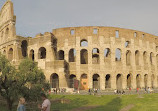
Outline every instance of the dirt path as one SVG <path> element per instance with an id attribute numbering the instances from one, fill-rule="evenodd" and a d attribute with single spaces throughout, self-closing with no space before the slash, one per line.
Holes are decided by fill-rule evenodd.
<path id="1" fill-rule="evenodd" d="M 129 105 L 120 110 L 121 111 L 128 111 L 134 107 L 134 105 L 132 104 Z"/>
<path id="2" fill-rule="evenodd" d="M 84 106 L 70 110 L 73 111 L 84 111 L 92 109 L 97 107 L 99 106 Z"/>

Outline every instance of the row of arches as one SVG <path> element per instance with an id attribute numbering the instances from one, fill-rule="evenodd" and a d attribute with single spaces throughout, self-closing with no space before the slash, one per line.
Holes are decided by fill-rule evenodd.
<path id="1" fill-rule="evenodd" d="M 10 48 L 8 52 L 8 60 L 11 61 L 13 60 L 13 48 Z M 4 50 L 3 53 L 3 55 L 7 56 L 6 55 L 6 50 Z"/>
<path id="2" fill-rule="evenodd" d="M 93 48 L 92 51 L 92 63 L 95 64 L 99 64 L 100 62 L 100 52 L 98 48 Z M 88 50 L 86 49 L 82 49 L 80 52 L 80 63 L 83 64 L 88 64 Z M 76 55 L 76 50 L 74 49 L 70 49 L 69 52 L 69 62 L 75 62 L 76 60 L 75 61 Z M 132 61 L 132 54 L 130 50 L 127 50 L 126 53 L 126 63 L 127 65 L 131 65 Z M 110 60 L 111 58 L 111 50 L 108 48 L 107 47 L 104 51 L 104 61 Z M 117 48 L 115 52 L 115 61 L 121 61 L 122 52 L 121 49 Z M 136 50 L 135 53 L 135 63 L 136 65 L 140 65 L 140 51 Z M 64 57 L 65 55 L 63 50 L 59 50 L 57 56 L 59 57 L 56 59 L 60 60 L 64 60 L 66 58 Z M 148 56 L 146 51 L 144 51 L 143 54 L 143 60 L 145 65 L 149 62 L 147 62 L 148 60 Z M 153 64 L 154 57 L 155 57 L 153 52 L 150 53 L 150 57 L 149 59 L 151 64 Z M 156 56 L 157 62 L 158 64 L 158 55 Z"/>
<path id="3" fill-rule="evenodd" d="M 59 88 L 59 78 L 58 74 L 54 73 L 53 73 L 50 78 L 50 81 L 52 88 Z M 88 89 L 88 81 L 87 74 L 82 74 L 80 80 L 80 88 L 83 89 Z M 67 78 L 67 84 L 69 88 L 74 88 L 75 86 L 74 85 L 76 79 L 77 81 L 76 76 L 77 75 L 72 74 Z"/>
<path id="4" fill-rule="evenodd" d="M 155 88 L 155 85 L 154 87 L 156 80 L 155 81 L 155 76 L 153 73 L 151 76 L 151 80 L 150 80 L 149 79 L 149 75 L 147 74 L 143 75 L 137 74 L 134 78 L 134 76 L 131 75 L 133 74 L 127 74 L 126 79 L 126 88 L 133 88 L 133 79 L 135 79 L 136 83 L 136 88 L 142 88 L 142 82 L 143 84 L 144 82 L 144 86 L 143 87 L 145 88 L 149 87 L 148 83 L 149 83 L 149 81 L 151 82 L 151 86 L 150 87 Z M 89 85 L 88 87 L 88 78 L 87 74 L 82 74 L 80 78 L 80 88 L 84 90 L 87 89 L 88 89 Z M 100 89 L 101 84 L 100 83 L 100 79 L 101 79 L 99 74 L 94 74 L 92 77 L 92 84 L 93 88 L 98 89 Z M 59 88 L 59 78 L 58 74 L 55 73 L 51 75 L 50 79 L 52 88 Z M 116 78 L 116 87 L 118 90 L 122 90 L 123 88 L 123 75 L 121 74 L 117 74 L 115 80 Z M 108 88 L 113 88 L 111 87 L 112 83 L 112 79 L 115 79 L 113 78 L 112 78 L 110 74 L 106 74 L 105 79 L 105 89 Z M 70 75 L 67 82 L 68 82 L 68 87 L 70 88 L 74 88 L 74 80 L 76 79 L 76 75 L 72 74 L 73 75 Z M 144 76 L 143 80 L 142 77 L 142 76 Z"/>

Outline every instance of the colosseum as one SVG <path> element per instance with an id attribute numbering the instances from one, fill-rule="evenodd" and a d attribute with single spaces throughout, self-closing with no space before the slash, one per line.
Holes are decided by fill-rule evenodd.
<path id="1" fill-rule="evenodd" d="M 110 27 L 91 26 L 83 27 L 72 27 L 55 29 L 51 32 L 46 32 L 43 34 L 38 34 L 34 37 L 23 37 L 16 34 L 16 16 L 14 15 L 13 4 L 10 0 L 7 0 L 5 4 L 2 7 L 0 13 L 0 49 L 1 53 L 5 55 L 8 60 L 17 67 L 19 65 L 20 61 L 27 57 L 38 63 L 38 65 L 43 71 L 52 88 L 73 88 L 77 87 L 82 90 L 86 90 L 90 88 L 96 88 L 102 90 L 125 89 L 130 88 L 134 89 L 139 88 L 144 88 L 148 87 L 157 88 L 158 86 L 158 43 L 157 36 L 143 32 L 134 30 L 120 28 Z"/>

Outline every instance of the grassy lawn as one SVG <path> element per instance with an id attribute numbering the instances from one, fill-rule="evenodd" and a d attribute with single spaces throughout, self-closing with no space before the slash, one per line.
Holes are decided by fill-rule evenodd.
<path id="1" fill-rule="evenodd" d="M 52 102 L 51 111 L 72 111 L 76 109 L 77 108 L 82 107 L 93 106 L 91 109 L 87 108 L 88 111 L 120 111 L 121 109 L 126 107 L 127 106 L 131 105 L 135 106 L 133 107 L 128 111 L 158 111 L 158 94 L 146 94 L 144 95 L 106 95 L 101 96 L 85 95 L 50 95 L 49 98 L 50 98 Z M 0 104 L 0 111 L 7 111 L 5 107 L 5 106 Z M 29 111 L 37 111 L 38 110 L 33 109 Z M 33 107 L 36 108 L 36 106 Z M 28 111 L 30 110 L 26 110 Z"/>

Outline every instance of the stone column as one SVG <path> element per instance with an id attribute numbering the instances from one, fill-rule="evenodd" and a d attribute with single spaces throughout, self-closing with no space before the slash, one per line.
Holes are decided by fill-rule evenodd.
<path id="1" fill-rule="evenodd" d="M 105 90 L 105 77 L 103 73 L 100 73 L 100 88 L 101 90 Z"/>
<path id="2" fill-rule="evenodd" d="M 126 89 L 127 87 L 127 77 L 124 73 L 124 76 L 122 73 L 122 89 Z"/>
<path id="3" fill-rule="evenodd" d="M 116 74 L 112 73 L 111 76 L 111 89 L 116 89 Z"/>
<path id="4" fill-rule="evenodd" d="M 64 56 L 66 61 L 68 62 L 69 61 L 69 57 L 68 44 L 68 39 L 65 39 L 64 46 L 64 53 L 65 55 Z"/>

